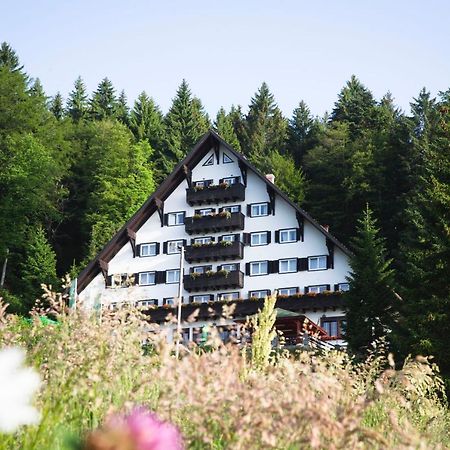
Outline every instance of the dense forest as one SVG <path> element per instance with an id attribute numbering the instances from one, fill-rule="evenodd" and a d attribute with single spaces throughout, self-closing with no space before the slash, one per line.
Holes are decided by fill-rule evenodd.
<path id="1" fill-rule="evenodd" d="M 315 118 L 302 100 L 289 118 L 283 115 L 266 83 L 259 87 L 244 112 L 241 106 L 220 109 L 214 119 L 207 115 L 199 98 L 192 94 L 185 79 L 178 87 L 169 110 L 164 114 L 150 95 L 143 91 L 130 107 L 124 90 L 118 93 L 108 77 L 101 80 L 95 92 L 89 93 L 80 76 L 65 99 L 60 93 L 49 97 L 38 79 L 30 78 L 10 44 L 2 43 L 0 53 L 0 265 L 7 270 L 0 293 L 16 312 L 26 313 L 40 294 L 40 282 L 58 286 L 59 277 L 68 272 L 74 276 L 144 201 L 205 132 L 212 127 L 235 148 L 245 154 L 261 171 L 274 173 L 278 185 L 322 224 L 327 224 L 334 235 L 352 248 L 359 257 L 351 267 L 360 274 L 358 282 L 371 287 L 371 314 L 380 321 L 382 315 L 389 316 L 388 325 L 395 335 L 395 344 L 401 352 L 435 353 L 444 373 L 450 373 L 450 282 L 450 90 L 441 92 L 436 99 L 424 88 L 412 99 L 410 114 L 400 110 L 389 92 L 378 100 L 354 75 L 339 92 L 330 114 Z M 356 324 L 367 306 L 353 299 L 355 315 L 348 318 Z M 380 301 L 386 285 L 396 292 L 394 299 Z"/>

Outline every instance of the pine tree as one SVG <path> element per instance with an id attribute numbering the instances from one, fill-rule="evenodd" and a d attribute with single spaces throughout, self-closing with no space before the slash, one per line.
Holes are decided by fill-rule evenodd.
<path id="1" fill-rule="evenodd" d="M 0 68 L 2 67 L 6 68 L 11 72 L 22 72 L 23 68 L 20 64 L 19 59 L 16 53 L 12 47 L 6 42 L 2 42 L 0 49 Z"/>
<path id="2" fill-rule="evenodd" d="M 39 225 L 29 231 L 28 237 L 28 241 L 26 249 L 26 258 L 22 268 L 23 291 L 24 305 L 27 311 L 32 307 L 36 299 L 40 297 L 42 293 L 41 284 L 46 284 L 51 285 L 56 288 L 58 281 L 56 274 L 56 256 L 48 241 L 44 229 Z"/>
<path id="3" fill-rule="evenodd" d="M 50 110 L 56 118 L 57 120 L 61 120 L 64 117 L 63 99 L 59 91 L 51 101 L 50 106 Z"/>
<path id="4" fill-rule="evenodd" d="M 138 97 L 130 114 L 130 128 L 137 140 L 142 140 L 146 139 L 150 144 L 153 149 L 161 149 L 164 132 L 163 117 L 161 111 L 152 98 L 149 98 L 144 90 Z"/>
<path id="5" fill-rule="evenodd" d="M 222 138 L 236 150 L 239 151 L 240 149 L 240 144 L 234 129 L 232 118 L 230 115 L 227 115 L 223 107 L 221 107 L 217 114 L 216 119 L 214 126 L 215 129 Z"/>
<path id="6" fill-rule="evenodd" d="M 270 91 L 267 84 L 264 81 L 252 99 L 249 107 L 249 111 L 245 119 L 245 145 L 242 147 L 244 152 L 257 167 L 266 154 L 274 150 L 281 151 L 285 143 L 287 123 L 283 117 L 280 110 L 275 102 L 273 94 Z"/>
<path id="7" fill-rule="evenodd" d="M 74 84 L 74 89 L 70 93 L 67 101 L 66 108 L 67 114 L 71 117 L 73 121 L 77 122 L 86 116 L 88 109 L 88 98 L 85 85 L 81 77 L 78 77 Z"/>
<path id="8" fill-rule="evenodd" d="M 36 78 L 33 83 L 29 90 L 29 92 L 30 96 L 34 98 L 38 101 L 45 107 L 47 107 L 48 103 L 48 98 L 45 93 L 43 86 L 39 78 Z"/>
<path id="9" fill-rule="evenodd" d="M 183 79 L 174 99 L 172 105 L 164 119 L 165 127 L 164 152 L 157 151 L 156 158 L 156 162 L 158 173 L 158 182 L 170 172 L 174 165 L 186 155 L 192 148 L 201 136 L 208 130 L 209 122 L 207 115 L 204 112 L 200 100 L 192 96 L 187 82 Z"/>
<path id="10" fill-rule="evenodd" d="M 371 343 L 382 338 L 391 339 L 391 333 L 395 330 L 398 319 L 398 303 L 394 291 L 394 271 L 390 268 L 392 260 L 386 258 L 386 250 L 383 238 L 379 237 L 380 231 L 368 205 L 362 217 L 358 222 L 357 233 L 353 241 L 353 250 L 354 254 L 350 259 L 351 270 L 348 279 L 350 286 L 350 291 L 346 293 L 345 302 L 346 318 L 347 322 L 346 331 L 346 339 L 350 350 L 357 355 L 363 355 L 369 348 Z"/>
<path id="11" fill-rule="evenodd" d="M 363 130 L 371 126 L 374 121 L 374 113 L 375 101 L 370 91 L 357 79 L 355 75 L 352 75 L 350 80 L 346 84 L 339 94 L 337 101 L 331 115 L 331 120 L 349 123 L 350 137 L 354 138 L 360 135 Z"/>
<path id="12" fill-rule="evenodd" d="M 117 99 L 115 95 L 115 90 L 111 82 L 108 78 L 104 78 L 99 84 L 90 101 L 90 113 L 92 118 L 96 120 L 102 120 L 102 119 L 115 117 L 117 112 L 118 103 Z"/>
<path id="13" fill-rule="evenodd" d="M 116 111 L 115 115 L 119 121 L 127 125 L 129 124 L 129 108 L 127 102 L 127 98 L 124 90 L 122 90 L 120 94 L 117 102 Z"/>

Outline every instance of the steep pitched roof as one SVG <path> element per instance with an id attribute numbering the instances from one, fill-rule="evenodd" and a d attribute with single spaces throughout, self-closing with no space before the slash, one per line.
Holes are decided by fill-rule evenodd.
<path id="1" fill-rule="evenodd" d="M 111 239 L 79 275 L 77 286 L 78 294 L 83 290 L 101 270 L 102 263 L 110 261 L 129 240 L 129 234 L 137 231 L 158 208 L 158 202 L 166 200 L 176 188 L 186 177 L 186 169 L 193 169 L 211 149 L 223 145 L 229 153 L 233 154 L 239 162 L 252 171 L 272 189 L 278 195 L 291 205 L 297 212 L 347 255 L 351 255 L 350 251 L 332 235 L 327 231 L 305 211 L 289 199 L 287 195 L 271 182 L 260 172 L 241 154 L 235 150 L 214 131 L 210 129 L 200 140 L 181 162 L 177 165 L 173 171 L 161 184 L 142 206 Z"/>

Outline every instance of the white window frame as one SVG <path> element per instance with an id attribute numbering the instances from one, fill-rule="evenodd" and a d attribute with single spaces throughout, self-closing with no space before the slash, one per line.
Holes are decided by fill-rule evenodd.
<path id="1" fill-rule="evenodd" d="M 220 266 L 221 270 L 225 270 L 231 272 L 229 271 L 233 271 L 237 270 L 237 263 L 225 263 Z"/>
<path id="2" fill-rule="evenodd" d="M 167 241 L 167 254 L 177 254 L 181 253 L 181 247 L 183 246 L 184 242 L 183 240 L 173 240 L 171 241 Z M 175 246 L 175 251 L 171 251 L 170 247 L 172 246 Z"/>
<path id="3" fill-rule="evenodd" d="M 220 301 L 226 301 L 237 300 L 239 297 L 239 292 L 231 292 L 227 293 L 219 293 L 217 299 Z"/>
<path id="4" fill-rule="evenodd" d="M 142 257 L 147 257 L 156 256 L 157 254 L 157 243 L 155 242 L 151 242 L 153 243 L 146 243 L 140 244 L 139 251 L 139 256 Z M 144 254 L 144 253 L 143 249 L 147 249 L 147 254 Z M 149 251 L 153 248 L 153 252 Z"/>
<path id="5" fill-rule="evenodd" d="M 196 244 L 203 244 L 201 245 L 207 244 L 213 241 L 213 240 L 211 236 L 205 236 L 207 237 L 202 237 L 194 238 L 193 243 Z"/>
<path id="6" fill-rule="evenodd" d="M 184 225 L 185 217 L 186 214 L 185 211 L 177 211 L 179 212 L 174 212 L 168 213 L 167 226 L 179 226 Z"/>
<path id="7" fill-rule="evenodd" d="M 210 300 L 211 302 L 210 295 L 208 294 L 203 294 L 199 295 L 194 295 L 192 299 L 193 302 L 206 303 L 208 303 Z"/>
<path id="8" fill-rule="evenodd" d="M 259 203 L 251 204 L 251 217 L 259 217 L 268 216 L 269 214 L 269 204 L 266 202 L 261 202 L 263 203 Z M 265 207 L 266 212 L 265 213 L 261 212 L 263 207 Z"/>
<path id="9" fill-rule="evenodd" d="M 144 306 L 158 306 L 158 299 L 146 299 L 144 300 L 140 300 L 136 301 L 136 305 L 137 307 Z"/>
<path id="10" fill-rule="evenodd" d="M 279 262 L 279 273 L 290 273 L 297 272 L 297 258 L 287 258 L 285 259 L 280 259 Z M 282 264 L 287 264 L 287 265 L 286 269 L 282 269 Z"/>
<path id="11" fill-rule="evenodd" d="M 197 273 L 202 274 L 206 272 L 207 271 L 212 270 L 212 266 L 211 265 L 207 265 L 205 266 L 196 266 L 192 268 L 192 273 Z"/>
<path id="12" fill-rule="evenodd" d="M 312 286 L 308 286 L 308 293 L 314 293 L 318 294 L 322 293 L 327 290 L 327 285 L 316 285 Z"/>
<path id="13" fill-rule="evenodd" d="M 327 270 L 327 256 L 325 255 L 322 255 L 318 256 L 312 256 L 308 257 L 308 271 L 312 271 Z M 317 265 L 318 267 L 314 268 L 310 267 L 312 266 L 312 261 L 317 261 Z M 324 261 L 324 267 L 319 267 L 319 264 L 320 261 Z"/>
<path id="14" fill-rule="evenodd" d="M 343 282 L 345 283 L 338 283 L 338 291 L 341 292 L 346 292 L 350 290 L 350 287 L 348 282 Z M 342 286 L 346 286 L 346 288 L 344 289 L 342 289 Z"/>
<path id="15" fill-rule="evenodd" d="M 222 183 L 225 183 L 229 185 L 237 184 L 239 181 L 239 179 L 240 178 L 232 176 L 234 177 L 226 177 L 222 179 Z"/>
<path id="16" fill-rule="evenodd" d="M 207 216 L 211 215 L 215 213 L 215 209 L 213 208 L 205 208 L 197 210 L 196 214 L 203 216 Z"/>
<path id="17" fill-rule="evenodd" d="M 231 242 L 235 242 L 236 240 L 236 235 L 232 234 L 228 235 L 225 235 L 221 236 L 221 241 Z"/>
<path id="18" fill-rule="evenodd" d="M 180 282 L 180 269 L 171 269 L 166 271 L 166 284 L 176 284 Z M 169 280 L 170 276 L 171 277 L 171 274 L 177 274 L 176 276 L 174 275 L 174 280 L 170 281 Z"/>
<path id="19" fill-rule="evenodd" d="M 241 206 L 239 205 L 234 205 L 230 206 L 224 206 L 222 209 L 222 211 L 226 211 L 232 213 L 237 213 L 241 212 Z"/>
<path id="20" fill-rule="evenodd" d="M 268 239 L 268 233 L 267 231 L 264 231 L 260 232 L 254 232 L 250 233 L 250 246 L 262 246 L 267 245 L 269 244 Z M 265 238 L 265 242 L 261 242 L 261 237 L 264 236 Z M 258 238 L 254 240 L 256 243 L 253 242 L 253 237 Z"/>
<path id="21" fill-rule="evenodd" d="M 139 275 L 139 285 L 142 286 L 155 285 L 156 283 L 156 272 L 154 271 L 149 271 L 147 272 L 140 272 Z M 149 282 L 147 278 L 151 275 L 153 275 L 153 282 Z M 146 278 L 146 280 L 144 283 L 144 278 Z"/>
<path id="22" fill-rule="evenodd" d="M 167 297 L 169 298 L 164 298 L 163 300 L 163 304 L 168 305 L 174 305 L 176 304 L 176 300 L 175 297 Z"/>
<path id="23" fill-rule="evenodd" d="M 250 276 L 259 276 L 268 275 L 269 267 L 269 263 L 266 259 L 265 261 L 258 261 L 250 262 Z M 261 268 L 265 263 L 266 268 L 266 272 L 261 272 Z M 255 273 L 254 270 L 255 267 L 258 267 L 258 273 Z"/>
<path id="24" fill-rule="evenodd" d="M 295 228 L 291 228 L 293 229 L 287 229 L 279 230 L 279 243 L 288 243 L 297 242 L 297 229 Z M 290 239 L 289 235 L 290 235 L 293 231 L 294 235 L 293 239 Z M 283 239 L 283 233 L 287 234 L 287 239 Z"/>
<path id="25" fill-rule="evenodd" d="M 290 296 L 294 295 L 298 293 L 298 288 L 294 287 L 291 287 L 287 288 L 282 288 L 278 289 L 278 295 L 283 295 Z"/>
<path id="26" fill-rule="evenodd" d="M 264 298 L 270 295 L 269 290 L 267 289 L 263 290 L 250 291 L 250 297 L 257 298 Z"/>

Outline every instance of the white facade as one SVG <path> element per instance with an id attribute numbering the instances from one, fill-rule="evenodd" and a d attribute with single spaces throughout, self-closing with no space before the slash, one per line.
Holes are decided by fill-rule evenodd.
<path id="1" fill-rule="evenodd" d="M 329 254 L 326 235 L 306 219 L 303 223 L 303 240 L 287 243 L 275 243 L 275 231 L 282 229 L 297 229 L 299 225 L 295 208 L 279 195 L 275 195 L 275 213 L 260 217 L 248 217 L 246 208 L 248 204 L 269 202 L 269 198 L 266 181 L 249 169 L 247 173 L 247 185 L 245 191 L 245 201 L 240 202 L 215 205 L 190 206 L 186 200 L 187 179 L 180 183 L 164 202 L 164 213 L 185 212 L 186 217 L 193 217 L 196 210 L 204 208 L 215 208 L 217 213 L 219 207 L 235 205 L 239 205 L 245 217 L 245 229 L 228 232 L 206 233 L 217 241 L 219 237 L 228 234 L 238 234 L 241 241 L 244 233 L 269 232 L 271 242 L 267 245 L 256 246 L 246 245 L 244 249 L 244 256 L 242 260 L 193 263 L 183 262 L 184 273 L 188 274 L 193 266 L 212 265 L 213 270 L 223 263 L 239 263 L 241 271 L 245 273 L 246 263 L 259 261 L 304 258 Z M 186 233 L 184 225 L 170 226 L 166 225 L 162 226 L 160 217 L 157 211 L 136 231 L 136 246 L 147 243 L 159 243 L 159 255 L 134 258 L 131 243 L 126 243 L 108 263 L 108 276 L 116 274 L 136 274 L 142 272 L 165 271 L 180 268 L 180 254 L 163 254 L 164 242 L 185 239 L 189 246 L 192 239 L 204 236 L 200 234 L 190 235 Z M 286 273 L 272 273 L 265 275 L 253 276 L 245 275 L 243 289 L 231 289 L 223 291 L 183 292 L 184 303 L 188 303 L 191 295 L 214 294 L 215 301 L 220 293 L 239 292 L 238 297 L 246 299 L 251 291 L 268 290 L 272 292 L 281 288 L 297 288 L 298 292 L 304 293 L 307 286 L 328 285 L 332 291 L 338 283 L 346 283 L 346 277 L 349 272 L 348 257 L 340 247 L 334 245 L 334 267 L 323 270 L 305 270 Z M 104 275 L 99 272 L 79 294 L 79 300 L 89 308 L 99 303 L 105 306 L 125 301 L 137 302 L 156 298 L 159 307 L 163 305 L 163 299 L 178 297 L 179 283 L 161 283 L 145 286 L 137 284 L 127 287 L 106 287 Z M 214 184 L 218 184 L 220 179 L 239 176 L 242 183 L 242 174 L 236 156 L 221 144 L 219 162 L 212 148 L 192 170 L 192 182 L 204 180 L 213 180 Z M 343 316 L 343 310 L 327 311 L 311 311 L 306 314 L 311 321 L 319 324 L 324 315 Z M 233 162 L 224 163 L 224 152 Z M 212 157 L 213 165 L 203 165 Z"/>

